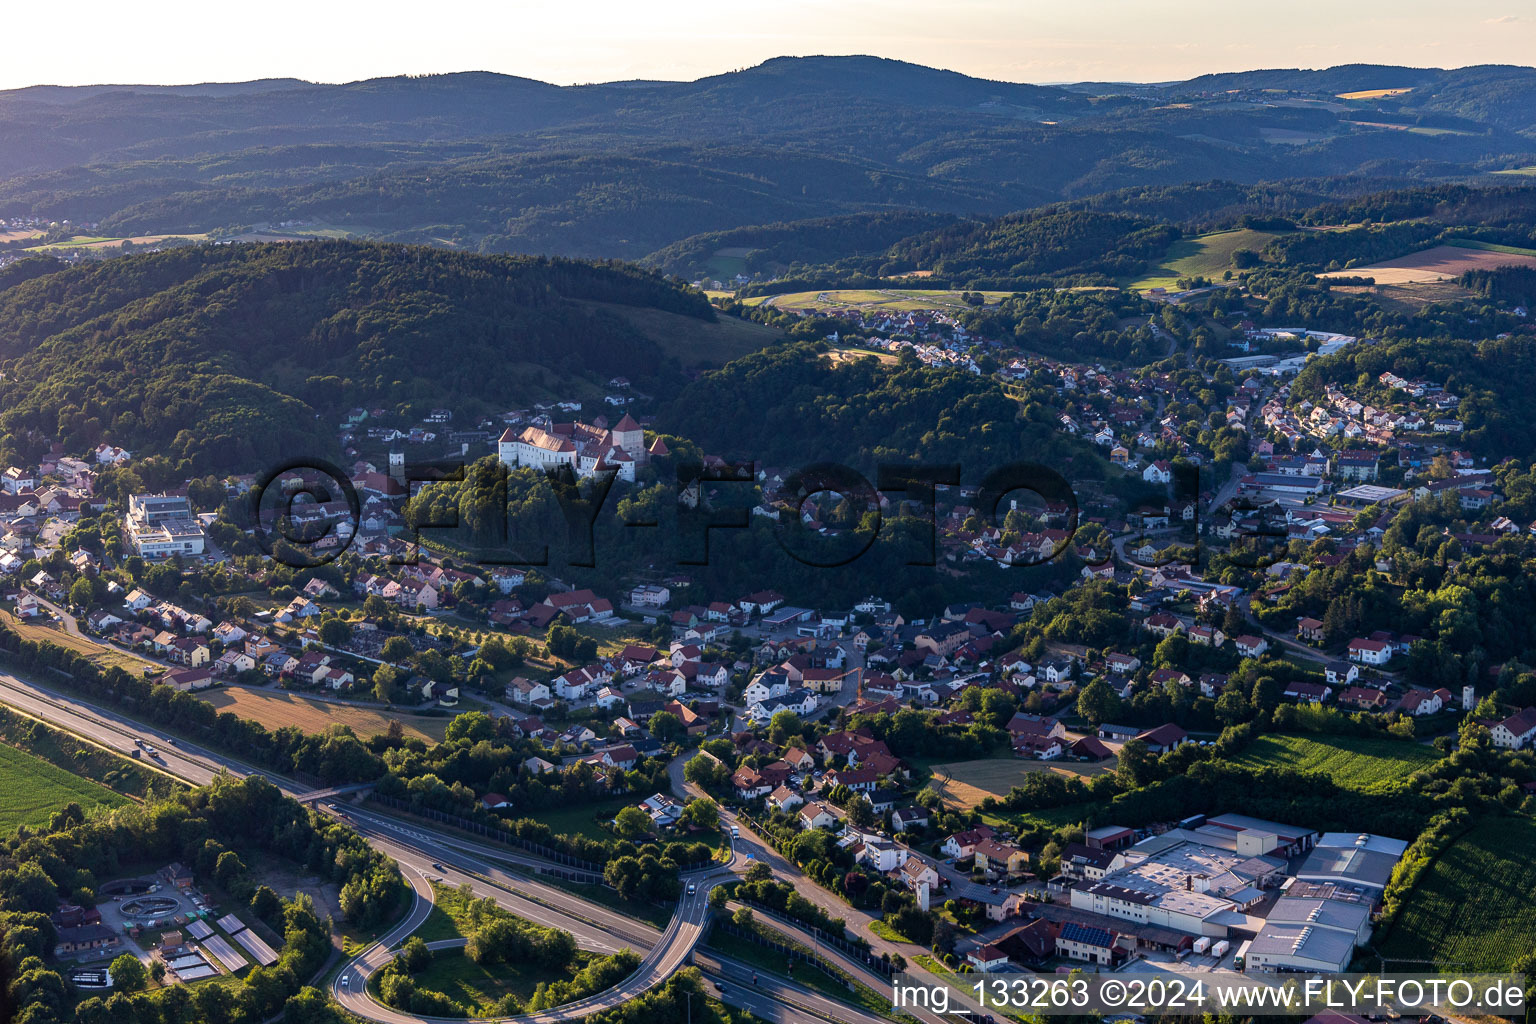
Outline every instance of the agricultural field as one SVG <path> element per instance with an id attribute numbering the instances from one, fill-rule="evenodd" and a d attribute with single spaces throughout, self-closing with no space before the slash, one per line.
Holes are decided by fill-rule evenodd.
<path id="1" fill-rule="evenodd" d="M 1522 167 L 1497 170 L 1491 173 L 1506 175 L 1529 176 L 1536 176 L 1536 165 L 1527 165 Z"/>
<path id="2" fill-rule="evenodd" d="M 39 643 L 46 643 L 76 651 L 103 668 L 117 666 L 135 675 L 140 675 L 147 668 L 158 674 L 165 667 L 115 647 L 96 643 L 84 637 L 69 633 L 52 621 L 28 620 L 18 619 L 8 611 L 0 610 L 0 620 L 24 638 Z"/>
<path id="3" fill-rule="evenodd" d="M 748 305 L 768 305 L 779 309 L 803 311 L 825 311 L 841 309 L 859 309 L 871 311 L 918 311 L 937 310 L 955 312 L 970 308 L 961 300 L 959 291 L 932 291 L 905 289 L 843 289 L 845 290 L 815 291 L 751 297 L 743 301 Z M 1012 295 L 1008 291 L 981 291 L 988 305 Z"/>
<path id="4" fill-rule="evenodd" d="M 1470 270 L 1477 269 L 1489 270 L 1506 266 L 1536 267 L 1536 254 L 1518 250 L 1504 252 L 1510 247 L 1485 248 L 1479 243 L 1466 241 L 1455 244 L 1444 244 L 1394 259 L 1317 275 L 1321 277 L 1371 277 L 1379 284 L 1395 285 L 1413 282 L 1451 280 Z"/>
<path id="5" fill-rule="evenodd" d="M 972 809 L 988 796 L 1003 797 L 1018 783 L 1026 773 L 1045 771 L 1088 777 L 1115 769 L 1115 761 L 1088 763 L 1067 761 L 1050 762 L 1004 757 L 932 765 L 933 776 L 927 786 L 939 794 L 945 805 L 951 808 Z"/>
<path id="6" fill-rule="evenodd" d="M 77 803 L 87 811 L 100 806 L 115 807 L 130 803 L 127 798 L 101 785 L 78 776 L 19 749 L 0 743 L 0 834 L 9 835 L 20 826 L 36 827 L 46 825 L 51 815 L 71 802 Z"/>
<path id="7" fill-rule="evenodd" d="M 160 234 L 123 237 L 95 236 L 77 235 L 62 241 L 36 246 L 28 250 L 41 252 L 77 249 L 113 249 L 123 247 L 124 243 L 130 243 L 130 247 L 156 245 L 172 239 L 195 241 L 206 239 L 206 234 Z"/>
<path id="8" fill-rule="evenodd" d="M 1142 290 L 1156 287 L 1173 288 L 1179 278 L 1197 276 L 1219 280 L 1225 270 L 1232 269 L 1232 254 L 1240 249 L 1262 250 L 1278 233 L 1243 228 L 1210 233 L 1174 242 L 1158 264 L 1148 268 L 1144 276 L 1127 284 L 1129 289 Z"/>
<path id="9" fill-rule="evenodd" d="M 1399 97 L 1412 92 L 1414 87 L 1403 87 L 1399 88 L 1391 88 L 1368 90 L 1337 94 L 1337 98 L 1347 100 L 1370 100 Z"/>
<path id="10" fill-rule="evenodd" d="M 1390 933 L 1383 938 L 1379 949 L 1389 968 L 1420 970 L 1434 969 L 1464 971 L 1501 971 L 1510 968 L 1516 958 L 1536 947 L 1536 907 L 1530 896 L 1536 889 L 1536 861 L 1528 855 L 1536 846 L 1536 821 L 1522 815 L 1486 819 L 1447 849 L 1424 873 L 1408 897 Z"/>
<path id="11" fill-rule="evenodd" d="M 1450 279 L 1431 281 L 1410 282 L 1402 284 L 1378 284 L 1370 286 L 1340 286 L 1332 290 L 1350 294 L 1369 294 L 1385 309 L 1411 316 L 1431 303 L 1470 299 L 1472 293 Z"/>
<path id="12" fill-rule="evenodd" d="M 272 730 L 293 725 L 308 733 L 320 732 L 333 725 L 348 725 L 358 736 L 365 737 L 385 732 L 392 721 L 400 721 L 406 736 L 416 736 L 428 742 L 441 742 L 450 719 L 387 712 L 340 703 L 316 700 L 277 690 L 260 690 L 237 686 L 215 690 L 199 695 L 220 711 L 229 711 L 241 717 L 255 721 Z"/>
<path id="13" fill-rule="evenodd" d="M 837 348 L 827 352 L 827 357 L 833 364 L 852 363 L 868 358 L 872 358 L 885 365 L 894 366 L 899 364 L 899 359 L 895 354 L 888 352 L 876 352 L 864 349 L 846 348 Z"/>
<path id="14" fill-rule="evenodd" d="M 1364 791 L 1393 787 L 1414 772 L 1436 762 L 1441 756 L 1434 748 L 1410 741 L 1369 737 L 1266 734 L 1253 741 L 1238 758 L 1239 765 L 1252 768 L 1274 768 L 1322 773 L 1342 787 Z"/>

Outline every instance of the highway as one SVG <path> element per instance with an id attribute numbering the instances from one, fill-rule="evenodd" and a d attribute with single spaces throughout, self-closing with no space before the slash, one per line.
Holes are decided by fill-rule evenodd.
<path id="1" fill-rule="evenodd" d="M 746 868 L 746 858 L 685 877 L 696 889 L 680 898 L 677 910 L 664 932 L 530 876 L 553 865 L 534 857 L 450 836 L 351 805 L 335 806 L 322 801 L 318 808 L 345 819 L 377 849 L 394 859 L 414 892 L 411 910 L 402 922 L 345 966 L 333 982 L 333 995 L 352 1012 L 381 1024 L 415 1024 L 432 1020 L 387 1008 L 366 995 L 366 978 L 392 960 L 396 948 L 428 918 L 434 895 L 426 877 L 440 877 L 449 885 L 469 884 L 477 896 L 489 896 L 522 918 L 570 931 L 583 948 L 609 954 L 627 946 L 645 952 L 641 966 L 629 979 L 590 998 L 547 1011 L 499 1020 L 530 1024 L 567 1021 L 623 1003 L 665 980 L 688 963 L 708 921 L 708 892 Z M 208 785 L 221 771 L 236 777 L 260 775 L 298 799 L 316 790 L 174 737 L 115 712 L 6 673 L 0 673 L 0 701 L 115 751 L 128 754 L 142 738 L 156 747 L 160 757 L 147 762 L 193 785 Z M 871 1024 L 883 1018 L 768 976 L 757 977 L 748 967 L 724 958 L 711 957 L 722 980 L 715 995 L 723 1001 L 783 1024 Z M 529 876 L 513 872 L 516 867 L 528 869 Z M 758 860 L 769 852 L 756 846 Z"/>

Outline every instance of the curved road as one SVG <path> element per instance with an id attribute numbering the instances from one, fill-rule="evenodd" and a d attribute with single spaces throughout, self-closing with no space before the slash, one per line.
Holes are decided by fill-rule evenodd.
<path id="1" fill-rule="evenodd" d="M 554 886 L 508 870 L 503 864 L 535 871 L 556 867 L 538 858 L 444 834 L 351 805 L 340 808 L 321 808 L 346 820 L 374 846 L 396 860 L 415 894 L 408 917 L 339 973 L 334 984 L 338 1000 L 358 1015 L 390 1024 L 417 1024 L 424 1019 L 390 1010 L 366 996 L 365 978 L 391 960 L 395 948 L 424 923 L 432 908 L 432 890 L 425 877 L 428 871 L 452 884 L 469 883 L 478 896 L 488 895 L 524 918 L 570 931 L 585 948 L 611 952 L 626 946 L 648 950 L 640 969 L 626 981 L 591 998 L 543 1013 L 496 1019 L 535 1024 L 551 1024 L 625 1002 L 669 977 L 689 961 L 707 923 L 709 891 L 746 867 L 744 859 L 683 879 L 695 883 L 695 894 L 681 898 L 678 911 L 664 932 Z M 0 673 L 0 701 L 115 751 L 128 754 L 142 738 L 157 746 L 162 757 L 147 763 L 194 785 L 206 785 L 221 773 L 263 776 L 291 796 L 302 797 L 316 790 L 222 754 L 217 754 L 112 711 L 8 674 Z M 755 975 L 755 985 L 728 985 L 717 994 L 722 1000 L 783 1024 L 873 1024 L 885 1018 L 824 998 L 790 983 Z M 745 834 L 738 844 L 795 879 L 800 871 Z M 727 977 L 734 981 L 750 968 L 712 955 Z M 817 902 L 836 899 L 810 883 L 800 887 Z M 846 915 L 849 907 L 833 908 Z"/>

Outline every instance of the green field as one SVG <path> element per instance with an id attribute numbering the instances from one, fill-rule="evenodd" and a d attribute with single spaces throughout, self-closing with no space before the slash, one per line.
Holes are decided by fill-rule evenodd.
<path id="1" fill-rule="evenodd" d="M 10 746 L 0 745 L 0 834 L 8 835 L 21 825 L 35 828 L 47 824 L 51 815 L 71 802 L 77 803 L 87 811 L 100 806 L 116 807 L 129 803 L 128 799 L 105 787 L 74 775 L 43 760 Z"/>
<path id="2" fill-rule="evenodd" d="M 790 293 L 771 296 L 755 296 L 743 300 L 746 305 L 760 305 L 770 300 L 773 308 L 802 311 L 858 308 L 869 310 L 910 311 L 935 310 L 959 311 L 969 308 L 961 299 L 958 291 L 931 291 L 907 289 L 844 289 Z M 990 305 L 1014 293 L 1007 291 L 985 291 L 981 293 Z"/>
<path id="3" fill-rule="evenodd" d="M 602 829 L 599 823 L 610 821 L 623 807 L 638 803 L 636 799 L 629 797 L 619 797 L 592 803 L 585 803 L 569 809 L 552 809 L 540 810 L 537 814 L 538 819 L 549 826 L 555 834 L 582 835 L 599 840 L 613 839 L 613 834 Z"/>
<path id="4" fill-rule="evenodd" d="M 1280 768 L 1325 774 L 1342 787 L 1364 791 L 1394 787 L 1415 771 L 1436 762 L 1441 755 L 1431 747 L 1404 740 L 1318 735 L 1307 736 L 1266 734 L 1253 741 L 1238 758 L 1239 765 L 1257 768 Z"/>
<path id="5" fill-rule="evenodd" d="M 1487 242 L 1465 238 L 1451 238 L 1446 240 L 1445 244 L 1461 248 L 1529 256 L 1536 256 L 1536 249 L 1518 247 Z"/>
<path id="6" fill-rule="evenodd" d="M 564 971 L 553 972 L 530 963 L 482 966 L 469 959 L 461 950 L 442 950 L 436 952 L 430 965 L 414 977 L 417 987 L 441 992 L 480 1015 L 494 1012 L 493 1004 L 509 993 L 526 1002 L 540 984 L 558 980 L 569 980 L 591 960 L 591 954 L 580 951 Z"/>
<path id="7" fill-rule="evenodd" d="M 1406 901 L 1390 933 L 1383 938 L 1379 949 L 1389 968 L 1419 970 L 1435 969 L 1465 971 L 1500 971 L 1510 968 L 1516 958 L 1536 947 L 1536 905 L 1531 898 L 1536 889 L 1536 861 L 1530 854 L 1536 847 L 1536 822 L 1523 816 L 1486 819 L 1454 844 L 1426 871 Z"/>
<path id="8" fill-rule="evenodd" d="M 1491 173 L 1498 174 L 1528 176 L 1536 176 L 1536 165 L 1522 166 L 1524 167 L 1497 170 Z"/>
<path id="9" fill-rule="evenodd" d="M 1232 269 L 1232 254 L 1239 249 L 1262 250 L 1278 233 L 1243 228 L 1211 233 L 1175 241 L 1158 264 L 1148 268 L 1144 276 L 1127 284 L 1130 289 L 1139 290 L 1155 287 L 1173 288 L 1180 277 L 1203 276 L 1217 281 L 1225 270 Z"/>

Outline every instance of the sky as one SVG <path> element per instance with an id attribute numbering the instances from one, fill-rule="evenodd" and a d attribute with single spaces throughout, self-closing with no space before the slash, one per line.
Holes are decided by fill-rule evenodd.
<path id="1" fill-rule="evenodd" d="M 1166 81 L 1214 71 L 1368 63 L 1447 67 L 1486 63 L 1536 64 L 1536 7 L 1527 0 L 1283 0 L 1265 5 L 1179 0 L 546 0 L 265 0 L 259 3 L 210 3 L 206 0 L 75 0 L 69 3 L 8 3 L 0 27 L 6 46 L 0 65 L 0 89 L 36 84 L 185 83 L 291 77 L 323 82 L 472 70 L 501 72 L 562 84 L 642 78 L 688 80 L 754 65 L 780 55 L 875 54 L 998 80 L 1043 83 L 1095 80 Z"/>

